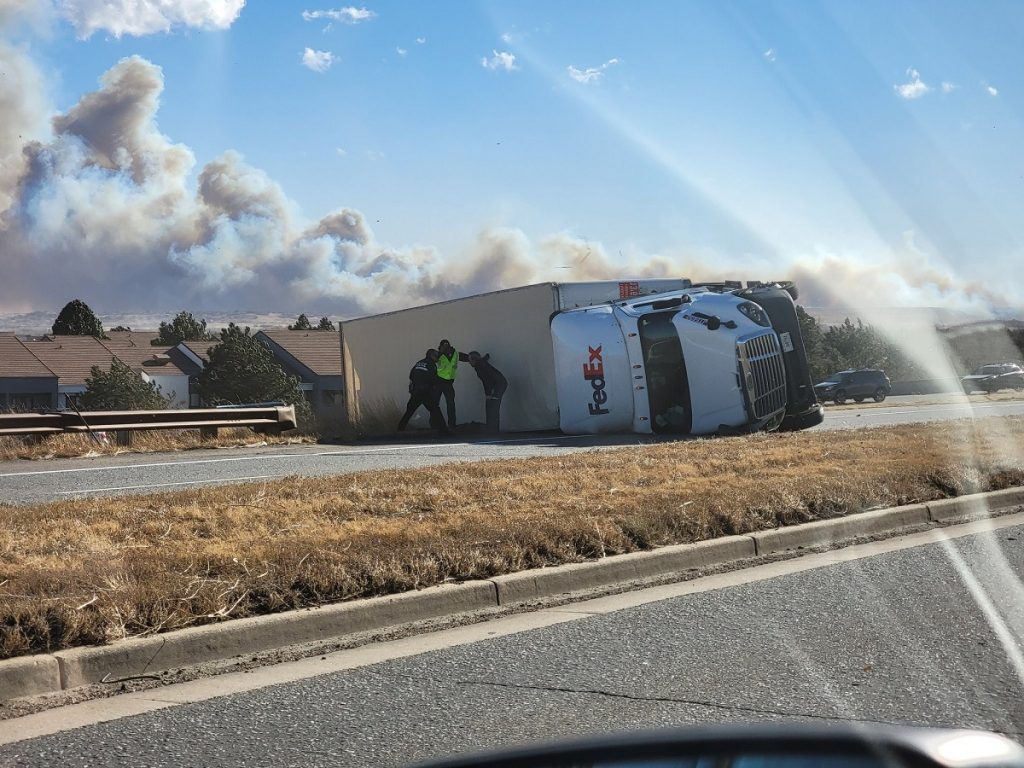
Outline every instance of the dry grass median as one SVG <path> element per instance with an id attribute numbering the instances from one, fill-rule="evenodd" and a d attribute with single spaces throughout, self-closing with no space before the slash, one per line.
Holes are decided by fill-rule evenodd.
<path id="1" fill-rule="evenodd" d="M 209 488 L 156 495 L 72 501 L 31 506 L 0 506 L 0 658 L 159 632 L 219 620 L 419 588 L 447 581 L 490 577 L 502 573 L 844 515 L 868 509 L 1024 484 L 1024 417 L 837 432 L 824 432 L 691 441 L 541 458 L 446 465 L 400 472 L 375 472 Z"/>
<path id="2" fill-rule="evenodd" d="M 250 446 L 264 444 L 290 444 L 316 441 L 316 436 L 294 433 L 277 436 L 259 434 L 248 428 L 221 428 L 216 438 L 202 438 L 198 429 L 139 431 L 133 434 L 131 447 L 117 446 L 114 432 L 98 433 L 93 438 L 86 434 L 63 434 L 44 437 L 40 439 L 16 437 L 0 437 L 0 460 L 68 458 L 101 455 L 112 455 L 129 452 L 141 453 L 186 450 L 201 448 Z"/>

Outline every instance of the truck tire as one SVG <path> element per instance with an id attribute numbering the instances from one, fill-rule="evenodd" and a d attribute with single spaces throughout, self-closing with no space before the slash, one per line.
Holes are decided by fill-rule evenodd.
<path id="1" fill-rule="evenodd" d="M 887 393 L 884 389 L 880 387 L 874 392 L 873 398 L 876 403 L 880 403 L 884 401 L 887 397 Z"/>
<path id="2" fill-rule="evenodd" d="M 840 390 L 835 393 L 834 397 L 834 401 L 837 405 L 842 404 L 847 400 L 847 394 L 845 390 Z"/>
<path id="3" fill-rule="evenodd" d="M 821 424 L 824 420 L 824 409 L 819 403 L 806 411 L 796 414 L 787 414 L 779 427 L 779 432 L 790 432 L 803 430 L 811 428 Z"/>

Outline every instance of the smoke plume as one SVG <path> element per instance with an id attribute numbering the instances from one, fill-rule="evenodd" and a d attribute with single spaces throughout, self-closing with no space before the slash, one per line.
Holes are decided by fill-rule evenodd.
<path id="1" fill-rule="evenodd" d="M 487 229 L 458 257 L 445 258 L 429 247 L 397 248 L 379 242 L 361 212 L 344 207 L 310 223 L 277 183 L 231 150 L 198 169 L 192 150 L 161 133 L 156 120 L 164 84 L 161 68 L 136 55 L 122 60 L 102 76 L 99 87 L 63 113 L 53 114 L 45 102 L 46 82 L 23 50 L 0 42 L 0 65 L 7 74 L 0 84 L 0 249 L 6 276 L 0 283 L 0 311 L 15 312 L 58 306 L 73 295 L 85 297 L 103 309 L 130 311 L 204 306 L 324 312 L 337 316 L 384 310 L 536 281 L 675 276 L 697 279 L 795 279 L 803 281 L 807 304 L 863 303 L 863 297 L 886 297 L 873 303 L 931 303 L 975 310 L 1013 301 L 982 286 L 958 282 L 948 270 L 931 266 L 913 249 L 872 261 L 827 254 L 756 260 L 745 254 L 730 258 L 695 250 L 649 254 L 636 251 L 611 257 L 599 243 L 561 233 L 534 242 L 516 229 Z M 242 3 L 193 3 L 194 9 L 217 6 L 228 15 Z M 107 5 L 82 2 L 77 7 L 97 9 Z M 889 263 L 887 271 L 871 264 Z"/>

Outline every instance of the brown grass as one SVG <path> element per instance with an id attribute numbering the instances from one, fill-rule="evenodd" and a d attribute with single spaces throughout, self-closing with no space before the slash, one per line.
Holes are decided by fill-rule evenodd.
<path id="1" fill-rule="evenodd" d="M 141 431 L 134 434 L 130 447 L 117 446 L 114 433 L 97 433 L 97 439 L 92 439 L 86 434 L 64 434 L 45 437 L 41 439 L 10 437 L 0 437 L 0 460 L 69 458 L 126 453 L 140 453 L 188 450 L 199 448 L 234 447 L 268 444 L 283 444 L 316 442 L 316 435 L 293 433 L 277 436 L 256 433 L 248 428 L 229 428 L 219 430 L 217 438 L 203 439 L 198 430 L 167 430 Z"/>
<path id="2" fill-rule="evenodd" d="M 406 402 L 396 403 L 392 398 L 363 398 L 360 403 L 360 410 L 358 422 L 347 427 L 346 437 L 354 439 L 394 434 L 399 421 L 404 413 Z"/>
<path id="3" fill-rule="evenodd" d="M 163 631 L 214 621 L 424 587 L 445 581 L 484 578 L 507 572 L 843 515 L 868 509 L 1024 484 L 1024 417 L 850 431 L 768 435 L 662 444 L 544 458 L 445 465 L 409 471 L 377 472 L 218 487 L 147 496 L 69 501 L 31 506 L 0 506 L 0 658 Z"/>

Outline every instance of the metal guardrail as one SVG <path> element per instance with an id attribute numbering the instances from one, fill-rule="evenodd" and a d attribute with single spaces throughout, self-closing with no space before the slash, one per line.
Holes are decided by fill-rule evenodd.
<path id="1" fill-rule="evenodd" d="M 65 415 L 60 413 L 19 413 L 15 414 L 0 414 L 0 436 L 7 435 L 43 435 L 64 433 Z"/>
<path id="2" fill-rule="evenodd" d="M 259 432 L 275 433 L 296 428 L 295 406 L 272 406 L 267 407 L 253 407 L 140 411 L 55 412 L 0 414 L 0 436 L 38 436 L 66 433 L 116 432 L 120 435 L 140 430 L 169 429 L 200 429 L 204 436 L 215 436 L 218 428 L 250 427 Z"/>

